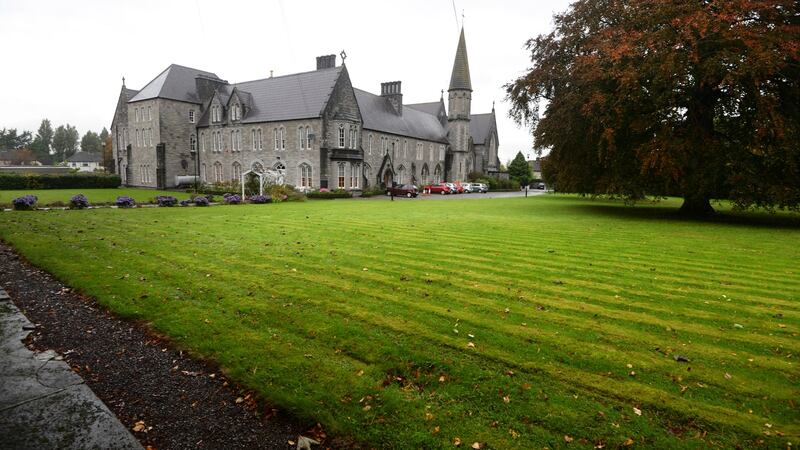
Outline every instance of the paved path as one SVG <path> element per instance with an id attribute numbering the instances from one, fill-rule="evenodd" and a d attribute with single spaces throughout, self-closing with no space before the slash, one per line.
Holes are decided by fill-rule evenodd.
<path id="1" fill-rule="evenodd" d="M 4 290 L 0 287 L 0 449 L 141 449 L 141 445 L 85 384 L 82 378 L 73 372 L 63 359 L 53 351 L 34 353 L 24 345 L 23 341 L 34 327 L 12 302 Z"/>
<path id="2" fill-rule="evenodd" d="M 415 199 L 407 199 L 404 197 L 395 197 L 395 200 L 408 200 L 412 201 L 423 200 L 447 200 L 451 201 L 466 200 L 500 198 L 525 197 L 525 191 L 511 191 L 509 192 L 490 192 L 483 194 L 476 193 L 470 194 L 445 195 L 437 194 L 429 194 L 421 195 Z M 529 190 L 528 193 L 528 197 L 542 195 L 547 192 L 543 190 Z M 390 200 L 390 196 L 380 195 L 361 199 L 364 200 L 379 200 L 381 199 Z"/>

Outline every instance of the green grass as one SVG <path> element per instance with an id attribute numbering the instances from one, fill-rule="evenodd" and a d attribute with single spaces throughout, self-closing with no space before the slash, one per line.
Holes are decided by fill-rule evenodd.
<path id="1" fill-rule="evenodd" d="M 59 202 L 68 204 L 72 196 L 81 193 L 85 195 L 89 200 L 91 204 L 98 204 L 111 203 L 115 202 L 118 196 L 129 196 L 135 199 L 139 203 L 145 203 L 160 195 L 171 195 L 181 200 L 189 198 L 189 194 L 181 192 L 153 190 L 154 189 L 142 189 L 120 188 L 116 189 L 78 189 L 26 190 L 0 190 L 0 204 L 9 208 L 13 199 L 28 194 L 32 194 L 38 196 L 38 206 L 44 206 Z"/>
<path id="2" fill-rule="evenodd" d="M 743 447 L 782 447 L 800 441 L 800 338 L 800 221 L 797 217 L 753 215 L 703 222 L 681 220 L 673 215 L 677 201 L 631 208 L 612 202 L 550 196 L 464 201 L 345 201 L 166 209 L 21 212 L 0 213 L 0 235 L 31 260 L 124 316 L 147 321 L 178 345 L 219 363 L 229 376 L 301 418 L 319 421 L 332 433 L 383 448 L 449 448 L 457 436 L 467 446 L 483 441 L 491 448 L 589 447 L 602 443 L 609 449 L 631 443 L 652 448 Z M 690 363 L 675 362 L 674 355 L 688 356 Z"/>

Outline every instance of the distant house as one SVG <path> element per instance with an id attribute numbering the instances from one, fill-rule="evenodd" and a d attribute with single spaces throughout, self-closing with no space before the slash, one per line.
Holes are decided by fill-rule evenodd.
<path id="1" fill-rule="evenodd" d="M 536 159 L 527 161 L 531 169 L 531 173 L 534 180 L 542 180 L 541 158 Z"/>
<path id="2" fill-rule="evenodd" d="M 82 172 L 93 172 L 99 170 L 103 170 L 102 163 L 102 156 L 100 153 L 78 152 L 66 159 L 66 166 L 73 169 L 77 169 Z"/>
<path id="3" fill-rule="evenodd" d="M 18 149 L 8 150 L 0 152 L 0 166 L 40 166 L 43 164 L 37 158 L 34 152 L 29 149 L 22 148 Z"/>

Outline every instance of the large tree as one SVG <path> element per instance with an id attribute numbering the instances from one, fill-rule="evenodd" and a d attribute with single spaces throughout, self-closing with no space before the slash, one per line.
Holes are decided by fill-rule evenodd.
<path id="1" fill-rule="evenodd" d="M 711 213 L 711 198 L 729 198 L 742 207 L 777 207 L 797 210 L 800 205 L 800 10 L 798 0 L 577 0 L 568 11 L 555 17 L 555 30 L 527 42 L 533 64 L 528 73 L 506 86 L 514 119 L 532 126 L 537 149 L 551 149 L 544 173 L 558 180 L 560 191 L 619 194 L 637 199 L 645 194 L 676 194 L 684 197 L 683 212 Z M 539 107 L 545 108 L 540 118 Z"/>
<path id="2" fill-rule="evenodd" d="M 63 125 L 58 127 L 55 131 L 53 139 L 53 146 L 57 162 L 58 161 L 62 161 L 71 156 L 77 151 L 79 135 L 75 127 L 68 124 L 65 126 Z"/>
<path id="3" fill-rule="evenodd" d="M 532 177 L 530 166 L 521 151 L 520 151 L 510 163 L 508 166 L 508 173 L 510 179 L 518 181 L 521 186 L 529 185 Z"/>
<path id="4" fill-rule="evenodd" d="M 0 132 L 0 150 L 10 150 L 24 148 L 29 146 L 32 140 L 30 131 L 24 131 L 19 133 L 17 129 L 7 129 L 3 128 Z"/>
<path id="5" fill-rule="evenodd" d="M 31 145 L 31 148 L 40 159 L 49 159 L 49 157 L 51 150 L 54 132 L 51 123 L 48 119 L 43 119 Z"/>
<path id="6" fill-rule="evenodd" d="M 97 133 L 91 131 L 87 131 L 81 140 L 81 151 L 85 152 L 94 153 L 101 153 L 103 149 L 103 142 Z"/>

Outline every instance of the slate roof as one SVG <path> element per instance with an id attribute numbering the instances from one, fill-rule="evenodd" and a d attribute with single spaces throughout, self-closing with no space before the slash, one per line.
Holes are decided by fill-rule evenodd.
<path id="1" fill-rule="evenodd" d="M 404 105 L 404 107 L 412 108 L 425 113 L 437 116 L 439 112 L 442 105 L 441 101 L 434 102 L 422 103 Z"/>
<path id="2" fill-rule="evenodd" d="M 91 162 L 102 163 L 102 155 L 99 153 L 77 152 L 65 160 L 68 162 Z"/>
<path id="3" fill-rule="evenodd" d="M 221 80 L 213 73 L 174 64 L 172 64 L 137 93 L 129 102 L 134 102 L 157 98 L 162 98 L 201 104 L 201 100 L 197 93 L 195 79 L 199 74 L 213 79 Z"/>
<path id="4" fill-rule="evenodd" d="M 470 116 L 470 134 L 475 145 L 483 145 L 489 136 L 489 133 L 494 122 L 494 118 L 492 113 L 487 113 L 485 114 L 474 114 Z"/>
<path id="5" fill-rule="evenodd" d="M 342 66 L 333 68 L 318 70 L 233 84 L 223 86 L 218 89 L 216 94 L 226 106 L 234 90 L 240 95 L 240 99 L 251 108 L 239 123 L 248 123 L 267 122 L 320 117 L 324 109 L 342 70 Z M 210 108 L 208 108 L 197 125 L 202 126 L 209 126 Z"/>
<path id="6" fill-rule="evenodd" d="M 464 89 L 472 91 L 470 73 L 464 33 L 464 28 L 462 27 L 450 81 L 449 90 L 460 89 Z"/>
<path id="7" fill-rule="evenodd" d="M 402 116 L 397 114 L 388 99 L 354 87 L 354 90 L 363 121 L 363 127 L 366 129 L 438 142 L 447 143 L 447 135 L 446 131 L 436 116 L 411 107 L 404 107 Z"/>

